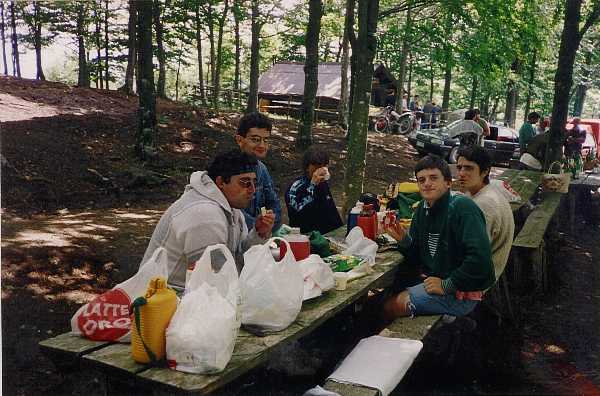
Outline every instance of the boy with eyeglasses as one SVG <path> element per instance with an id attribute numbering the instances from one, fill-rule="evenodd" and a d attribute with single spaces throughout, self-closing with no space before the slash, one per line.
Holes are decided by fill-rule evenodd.
<path id="1" fill-rule="evenodd" d="M 236 134 L 235 139 L 241 150 L 257 159 L 257 179 L 256 192 L 248 207 L 244 208 L 243 211 L 248 229 L 252 229 L 256 218 L 261 212 L 261 208 L 272 211 L 275 216 L 275 222 L 273 230 L 277 230 L 281 224 L 281 206 L 276 193 L 273 181 L 266 167 L 262 161 L 266 158 L 270 144 L 272 124 L 269 118 L 263 114 L 258 112 L 253 112 L 243 116 L 240 120 Z"/>
<path id="2" fill-rule="evenodd" d="M 161 218 L 154 231 L 141 264 L 146 262 L 158 247 L 164 247 L 167 251 L 169 276 L 168 284 L 176 288 L 184 288 L 186 272 L 201 256 L 206 247 L 216 244 L 225 244 L 234 255 L 239 272 L 243 265 L 243 253 L 252 245 L 265 242 L 271 233 L 275 218 L 272 213 L 257 216 L 253 225 L 249 232 L 241 209 L 248 206 L 254 195 L 257 183 L 256 171 L 257 159 L 236 149 L 216 156 L 207 171 L 198 171 L 191 174 L 190 181 L 181 197 L 167 209 Z"/>

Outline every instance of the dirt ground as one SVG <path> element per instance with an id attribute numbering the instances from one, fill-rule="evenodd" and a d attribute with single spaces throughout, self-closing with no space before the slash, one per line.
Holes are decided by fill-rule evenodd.
<path id="1" fill-rule="evenodd" d="M 68 384 L 51 362 L 40 353 L 37 342 L 69 330 L 69 318 L 81 304 L 132 275 L 138 265 L 154 226 L 164 210 L 182 191 L 191 172 L 204 168 L 215 153 L 234 146 L 233 134 L 240 114 L 224 112 L 218 114 L 181 104 L 165 101 L 158 101 L 160 144 L 158 158 L 151 163 L 140 163 L 133 155 L 137 99 L 114 92 L 69 87 L 62 84 L 0 77 L 0 96 L 2 243 L 2 391 L 6 395 L 59 394 L 88 393 L 93 384 Z M 524 327 L 512 332 L 518 336 L 513 355 L 528 373 L 510 380 L 511 385 L 523 380 L 525 385 L 504 387 L 533 395 L 550 390 L 563 395 L 564 378 L 585 380 L 589 390 L 598 385 L 599 359 L 598 328 L 598 265 L 599 259 L 598 232 L 597 228 L 571 243 L 573 236 L 565 235 L 564 262 L 575 269 L 563 272 L 576 278 L 559 281 L 556 294 L 532 307 L 534 314 Z M 379 193 L 390 183 L 410 179 L 417 155 L 404 137 L 373 133 L 369 135 L 366 185 L 364 190 Z M 273 132 L 273 143 L 266 163 L 281 194 L 300 171 L 300 154 L 294 148 L 296 122 L 277 118 Z M 337 204 L 341 204 L 345 151 L 343 132 L 338 127 L 319 124 L 315 129 L 315 141 L 330 153 L 331 186 Z M 557 370 L 558 381 L 547 375 L 554 371 L 544 369 L 554 351 L 547 345 L 558 345 L 569 357 Z M 585 318 L 576 325 L 577 333 L 563 330 L 565 321 L 574 322 L 576 314 Z M 504 373 L 511 373 L 506 360 L 489 366 Z M 482 387 L 482 393 L 496 393 L 493 388 Z M 250 381 L 270 376 L 258 373 Z"/>

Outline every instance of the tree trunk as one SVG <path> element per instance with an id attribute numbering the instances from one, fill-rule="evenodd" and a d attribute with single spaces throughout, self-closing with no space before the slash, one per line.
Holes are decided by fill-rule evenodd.
<path id="1" fill-rule="evenodd" d="M 515 80 L 510 80 L 507 85 L 507 93 L 505 111 L 505 125 L 515 128 L 516 118 L 516 111 L 518 103 L 518 99 L 519 93 L 517 84 Z M 521 63 L 519 60 L 515 60 L 511 68 L 515 75 L 520 75 Z"/>
<path id="2" fill-rule="evenodd" d="M 478 80 L 476 76 L 473 76 L 472 83 L 470 101 L 469 108 L 472 109 L 476 106 L 475 105 L 477 94 L 478 84 Z"/>
<path id="3" fill-rule="evenodd" d="M 585 59 L 581 74 L 581 82 L 577 85 L 576 89 L 574 102 L 572 115 L 580 117 L 582 114 L 588 88 L 591 82 L 590 79 L 590 71 L 592 68 L 592 50 L 590 50 L 585 53 Z"/>
<path id="4" fill-rule="evenodd" d="M 368 117 L 373 69 L 373 59 L 376 53 L 377 41 L 376 36 L 379 4 L 379 0 L 358 0 L 358 34 L 356 41 L 352 43 L 353 54 L 356 58 L 356 75 L 352 109 L 350 116 L 349 135 L 345 176 L 344 213 L 346 213 L 349 204 L 355 202 L 362 193 L 364 182 L 366 163 Z"/>
<path id="5" fill-rule="evenodd" d="M 575 61 L 575 57 L 583 35 L 600 17 L 600 2 L 597 1 L 593 3 L 593 11 L 591 11 L 581 31 L 579 29 L 582 0 L 572 0 L 566 2 L 564 24 L 559 51 L 557 68 L 555 78 L 554 96 L 550 129 L 550 138 L 549 163 L 561 158 L 562 154 L 563 130 L 566 124 L 568 114 L 569 96 L 572 84 L 573 66 Z"/>
<path id="6" fill-rule="evenodd" d="M 200 17 L 200 6 L 196 6 L 195 14 L 196 44 L 197 53 L 198 69 L 198 87 L 200 91 L 200 96 L 202 105 L 206 106 L 205 87 L 203 77 L 203 65 L 202 44 L 201 29 L 202 23 Z"/>
<path id="7" fill-rule="evenodd" d="M 19 57 L 18 42 L 16 27 L 15 2 L 11 1 L 10 5 L 11 15 L 11 27 L 12 33 L 11 37 L 12 51 L 12 55 L 13 75 L 21 78 L 20 61 Z"/>
<path id="8" fill-rule="evenodd" d="M 211 96 L 211 101 L 214 108 L 215 102 L 214 90 L 216 74 L 216 55 L 215 46 L 214 23 L 214 18 L 212 5 L 209 2 L 208 6 L 208 10 L 207 14 L 208 18 L 208 35 L 210 47 L 209 46 L 210 62 L 210 74 Z"/>
<path id="9" fill-rule="evenodd" d="M 296 142 L 296 147 L 300 149 L 305 149 L 312 144 L 312 130 L 318 86 L 319 42 L 319 37 L 321 25 L 321 18 L 323 14 L 323 5 L 322 0 L 309 0 L 309 17 L 306 35 L 306 57 L 304 69 L 305 77 L 303 100 L 301 110 L 301 121 Z"/>
<path id="10" fill-rule="evenodd" d="M 77 5 L 77 19 L 76 26 L 78 46 L 78 87 L 90 88 L 90 78 L 87 61 L 84 37 L 85 33 L 85 24 L 86 10 L 83 2 L 79 2 Z"/>
<path id="11" fill-rule="evenodd" d="M 136 0 L 129 0 L 128 38 L 128 50 L 127 65 L 124 84 L 120 89 L 128 95 L 132 95 L 134 93 L 133 88 L 134 84 L 133 83 L 136 60 Z"/>
<path id="12" fill-rule="evenodd" d="M 229 0 L 225 0 L 223 12 L 221 16 L 218 20 L 218 28 L 216 64 L 215 69 L 215 75 L 213 87 L 214 105 L 215 109 L 218 109 L 219 105 L 220 87 L 222 60 L 223 51 L 222 47 L 224 28 L 225 21 L 226 17 L 229 7 Z"/>
<path id="13" fill-rule="evenodd" d="M 235 46 L 235 58 L 234 81 L 234 90 L 237 91 L 238 96 L 241 89 L 240 84 L 240 68 L 241 54 L 240 31 L 240 13 L 241 11 L 239 1 L 241 0 L 234 0 L 233 9 L 234 20 Z"/>
<path id="14" fill-rule="evenodd" d="M 441 121 L 447 121 L 449 108 L 450 94 L 452 78 L 453 56 L 451 42 L 453 27 L 452 14 L 448 13 L 445 17 L 445 34 L 444 51 L 446 59 L 444 71 L 444 85 L 442 99 L 442 110 Z"/>
<path id="15" fill-rule="evenodd" d="M 153 0 L 153 17 L 156 36 L 157 52 L 157 57 L 159 65 L 159 71 L 156 91 L 156 95 L 161 98 L 165 98 L 166 96 L 165 88 L 166 78 L 166 59 L 163 41 L 163 25 L 161 19 L 161 15 L 160 0 Z M 166 3 L 165 8 L 169 6 Z"/>
<path id="16" fill-rule="evenodd" d="M 176 74 L 175 95 L 175 101 L 178 101 L 179 97 L 179 88 L 180 74 L 181 62 L 183 51 L 183 41 L 180 46 L 178 57 L 177 69 Z"/>
<path id="17" fill-rule="evenodd" d="M 139 157 L 144 160 L 152 159 L 157 156 L 156 146 L 158 142 L 158 137 L 156 134 L 156 103 L 154 86 L 153 67 L 152 29 L 153 7 L 152 2 L 143 1 L 137 4 L 138 12 L 138 45 L 139 79 L 140 83 L 139 90 L 139 124 L 136 139 L 136 152 Z"/>
<path id="18" fill-rule="evenodd" d="M 338 120 L 339 123 L 346 131 L 348 126 L 348 111 L 349 93 L 348 84 L 349 50 L 350 29 L 353 28 L 351 24 L 355 1 L 353 0 L 346 0 L 346 10 L 344 22 L 344 33 L 342 43 L 341 72 L 341 91 L 340 100 L 338 108 L 339 117 Z"/>
<path id="19" fill-rule="evenodd" d="M 535 81 L 535 75 L 537 59 L 537 49 L 533 49 L 530 71 L 526 100 L 525 106 L 524 117 L 524 122 L 527 121 L 527 116 L 530 112 L 533 93 L 533 85 Z"/>
<path id="20" fill-rule="evenodd" d="M 434 79 L 435 77 L 433 60 L 430 56 L 430 81 L 429 97 L 429 101 L 433 101 L 434 87 Z"/>
<path id="21" fill-rule="evenodd" d="M 42 67 L 41 50 L 42 49 L 41 34 L 42 22 L 40 13 L 39 2 L 36 1 L 32 2 L 33 10 L 32 32 L 33 34 L 34 46 L 36 57 L 36 80 L 45 80 L 45 78 Z"/>
<path id="22" fill-rule="evenodd" d="M 396 88 L 396 92 L 402 97 L 404 90 L 404 84 L 406 69 L 406 65 L 408 57 L 408 53 L 410 49 L 410 44 L 412 25 L 412 12 L 413 0 L 407 0 L 407 6 L 405 27 L 403 37 L 402 49 L 400 61 L 400 68 L 398 76 Z M 402 110 L 402 102 L 397 100 L 396 103 L 396 111 L 400 113 Z"/>
<path id="23" fill-rule="evenodd" d="M 0 24 L 0 32 L 2 43 L 3 64 L 4 70 L 4 75 L 8 75 L 7 59 L 6 50 L 5 26 L 4 7 L 4 1 L 0 1 L 0 15 L 1 19 Z"/>
<path id="24" fill-rule="evenodd" d="M 251 50 L 250 73 L 250 79 L 248 100 L 246 110 L 247 113 L 253 112 L 257 111 L 258 99 L 259 58 L 260 45 L 259 40 L 260 31 L 262 26 L 259 20 L 259 0 L 252 0 L 251 32 Z"/>
<path id="25" fill-rule="evenodd" d="M 412 89 L 412 85 L 414 57 L 409 54 L 409 57 L 407 61 L 408 63 L 408 74 L 407 89 L 406 108 L 410 107 L 409 106 Z"/>
<path id="26" fill-rule="evenodd" d="M 109 0 L 106 0 L 105 3 L 104 24 L 105 42 L 104 41 L 105 47 L 105 84 L 106 90 L 109 90 L 109 82 L 110 78 L 109 69 L 109 36 L 108 29 L 109 7 Z"/>
<path id="27" fill-rule="evenodd" d="M 96 73 L 96 88 L 98 88 L 98 82 L 100 89 L 104 89 L 104 80 L 102 68 L 101 49 L 101 27 L 100 14 L 99 9 L 97 3 L 94 8 L 95 32 L 96 49 L 97 59 L 95 71 Z"/>

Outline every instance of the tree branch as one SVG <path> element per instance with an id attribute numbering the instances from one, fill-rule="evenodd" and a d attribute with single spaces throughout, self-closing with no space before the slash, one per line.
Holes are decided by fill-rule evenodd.
<path id="1" fill-rule="evenodd" d="M 581 38 L 582 37 L 583 37 L 587 31 L 600 17 L 600 0 L 595 0 L 592 7 L 593 7 L 592 10 L 588 16 L 586 20 L 584 25 L 579 33 Z"/>
<path id="2" fill-rule="evenodd" d="M 381 20 L 394 14 L 408 10 L 408 1 L 404 1 L 396 6 L 380 12 L 379 13 L 378 19 Z M 435 0 L 414 0 L 411 8 L 413 9 L 425 6 L 430 6 L 440 2 Z"/>

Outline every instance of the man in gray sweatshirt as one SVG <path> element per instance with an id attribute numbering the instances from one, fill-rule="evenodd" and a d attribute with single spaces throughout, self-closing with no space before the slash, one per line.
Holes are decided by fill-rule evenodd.
<path id="1" fill-rule="evenodd" d="M 163 247 L 167 250 L 169 277 L 168 283 L 172 286 L 184 288 L 187 269 L 200 258 L 206 247 L 216 244 L 223 244 L 227 246 L 235 258 L 239 272 L 243 265 L 243 253 L 252 245 L 265 242 L 271 233 L 275 218 L 272 212 L 259 215 L 252 229 L 248 232 L 242 210 L 248 206 L 254 195 L 256 188 L 256 175 L 257 159 L 236 149 L 216 156 L 207 171 L 198 171 L 191 174 L 190 181 L 181 197 L 168 208 L 161 218 L 153 233 L 141 265 L 149 259 L 156 248 Z"/>

